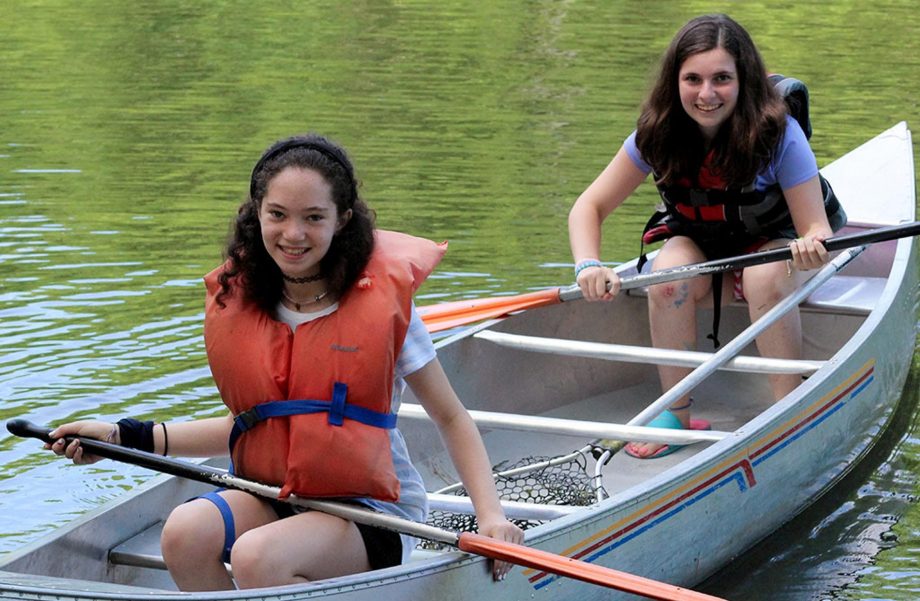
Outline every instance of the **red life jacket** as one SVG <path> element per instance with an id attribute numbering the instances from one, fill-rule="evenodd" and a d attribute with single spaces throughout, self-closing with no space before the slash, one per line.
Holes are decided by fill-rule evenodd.
<path id="1" fill-rule="evenodd" d="M 390 413 L 395 367 L 410 321 L 412 295 L 440 261 L 447 246 L 403 234 L 377 230 L 374 251 L 360 280 L 340 298 L 336 312 L 298 326 L 295 332 L 244 298 L 241 288 L 234 286 L 222 309 L 215 300 L 220 288 L 217 279 L 226 266 L 219 267 L 205 277 L 207 292 L 204 332 L 209 365 L 222 399 L 236 418 L 230 450 L 235 472 L 250 479 L 282 486 L 281 498 L 293 493 L 306 497 L 337 497 L 366 496 L 388 501 L 398 501 L 399 485 L 393 466 L 388 429 L 395 426 L 395 414 Z"/>

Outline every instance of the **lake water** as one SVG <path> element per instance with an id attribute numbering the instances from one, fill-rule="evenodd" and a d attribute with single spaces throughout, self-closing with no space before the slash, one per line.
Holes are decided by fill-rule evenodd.
<path id="1" fill-rule="evenodd" d="M 771 69 L 807 81 L 812 95 L 813 147 L 821 165 L 899 121 L 920 124 L 920 23 L 914 1 L 901 0 L 776 3 L 522 0 L 499 3 L 462 2 L 119 2 L 0 2 L 0 421 L 21 415 L 48 425 L 83 417 L 162 419 L 219 415 L 223 410 L 208 376 L 201 337 L 203 290 L 200 277 L 218 263 L 230 219 L 247 188 L 249 170 L 263 149 L 277 138 L 307 131 L 323 132 L 349 148 L 380 226 L 452 242 L 448 256 L 417 297 L 419 304 L 535 289 L 572 282 L 565 218 L 571 203 L 605 165 L 634 125 L 638 107 L 662 51 L 681 24 L 701 12 L 728 11 L 751 31 Z M 919 354 L 895 427 L 870 460 L 832 495 L 705 586 L 707 591 L 734 599 L 912 600 L 920 596 L 920 508 L 917 503 Z M 144 471 L 105 463 L 77 469 L 40 452 L 37 443 L 0 435 L 0 554 L 35 539 L 149 478 Z M 605 225 L 604 260 L 623 261 L 636 254 L 638 236 L 656 196 L 647 184 Z"/>

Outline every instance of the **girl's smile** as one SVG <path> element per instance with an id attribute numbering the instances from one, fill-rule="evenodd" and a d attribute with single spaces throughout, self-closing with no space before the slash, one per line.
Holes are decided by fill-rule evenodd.
<path id="1" fill-rule="evenodd" d="M 259 210 L 259 218 L 263 243 L 267 251 L 285 275 L 296 278 L 317 275 L 320 270 L 320 262 L 328 251 L 334 235 L 350 219 L 350 213 L 340 216 L 332 199 L 332 189 L 321 173 L 308 169 L 290 167 L 284 169 L 271 179 Z"/>
<path id="2" fill-rule="evenodd" d="M 695 54 L 687 58 L 681 66 L 678 78 L 678 83 L 682 107 L 689 117 L 697 123 L 705 137 L 710 140 L 715 137 L 720 127 L 731 115 L 737 105 L 739 85 L 736 67 L 734 59 L 725 49 L 718 47 L 712 50 Z"/>

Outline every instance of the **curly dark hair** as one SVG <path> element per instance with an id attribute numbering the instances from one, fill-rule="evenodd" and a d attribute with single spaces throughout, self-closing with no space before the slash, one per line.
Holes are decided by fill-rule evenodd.
<path id="1" fill-rule="evenodd" d="M 678 80 L 681 67 L 689 56 L 719 48 L 725 49 L 735 60 L 739 87 L 738 104 L 711 144 L 713 169 L 731 186 L 745 185 L 754 179 L 758 170 L 770 160 L 785 131 L 786 106 L 769 80 L 763 61 L 752 39 L 743 27 L 725 14 L 703 15 L 692 19 L 676 34 L 662 60 L 658 79 L 643 105 L 637 125 L 636 143 L 643 158 L 652 168 L 659 184 L 672 185 L 681 177 L 695 178 L 705 158 L 705 142 L 701 130 L 681 106 Z"/>
<path id="2" fill-rule="evenodd" d="M 324 137 L 314 133 L 280 140 L 267 149 L 253 169 L 249 196 L 239 208 L 225 252 L 229 265 L 218 278 L 221 288 L 216 301 L 222 306 L 225 297 L 232 294 L 231 280 L 237 279 L 245 299 L 256 303 L 265 311 L 273 311 L 281 297 L 283 278 L 281 271 L 264 246 L 258 217 L 261 204 L 271 180 L 284 169 L 291 167 L 316 171 L 330 184 L 338 216 L 352 210 L 351 218 L 335 235 L 327 253 L 320 262 L 321 273 L 326 277 L 328 294 L 339 298 L 353 285 L 367 264 L 374 246 L 374 213 L 360 197 L 352 163 L 343 148 Z"/>

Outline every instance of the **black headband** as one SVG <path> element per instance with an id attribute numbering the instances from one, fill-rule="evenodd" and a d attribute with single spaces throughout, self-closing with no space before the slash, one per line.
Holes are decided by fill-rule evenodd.
<path id="1" fill-rule="evenodd" d="M 355 180 L 352 167 L 345 157 L 340 155 L 326 145 L 301 137 L 294 137 L 276 143 L 265 152 L 254 167 L 251 175 L 250 188 L 250 199 L 255 199 L 256 176 L 264 167 L 267 162 L 289 150 L 297 148 L 302 148 L 318 152 L 343 168 L 350 181 L 353 194 L 351 201 L 353 203 L 355 199 Z"/>

